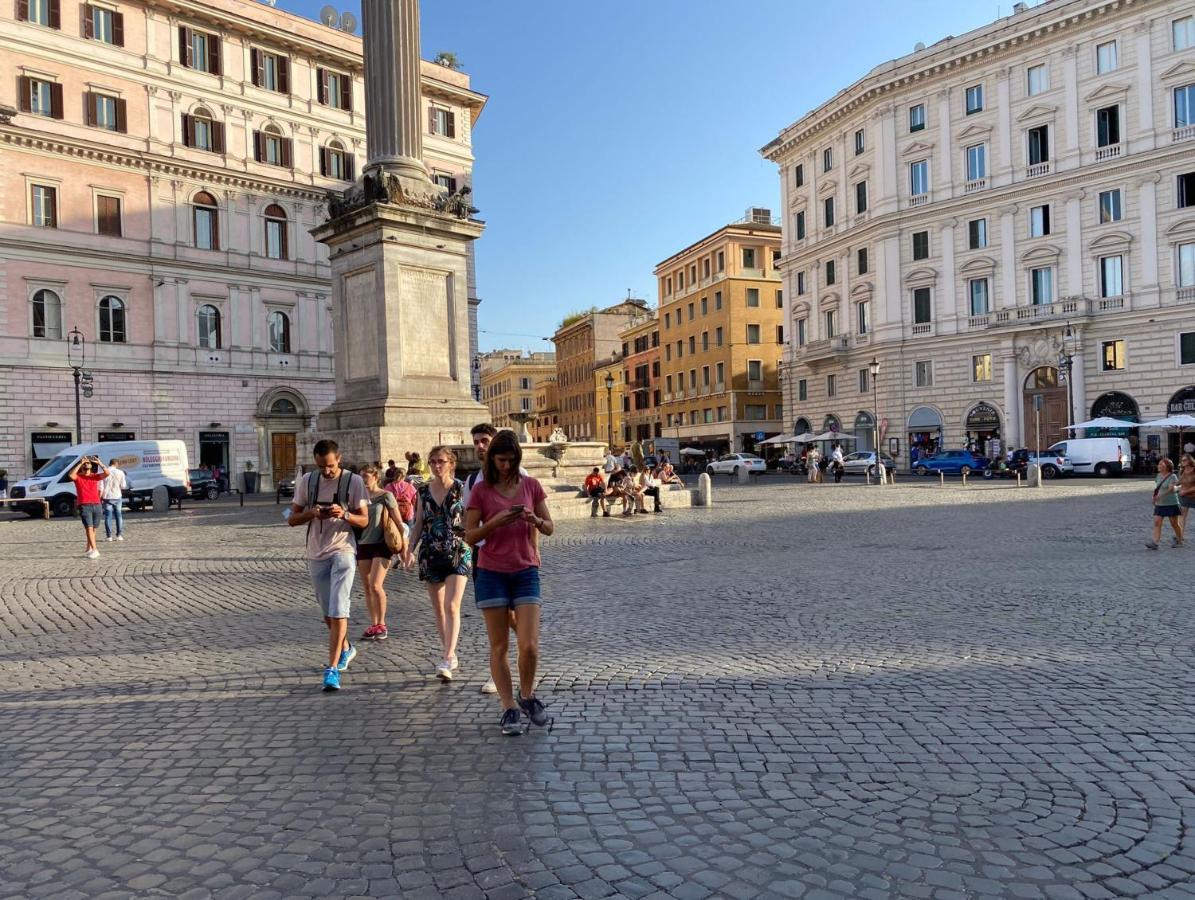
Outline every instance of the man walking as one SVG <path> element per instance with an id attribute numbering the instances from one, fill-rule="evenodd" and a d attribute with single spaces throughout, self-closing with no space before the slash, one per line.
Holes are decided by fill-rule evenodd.
<path id="1" fill-rule="evenodd" d="M 79 459 L 66 475 L 75 485 L 78 509 L 85 531 L 86 547 L 85 556 L 90 559 L 98 559 L 100 555 L 96 547 L 95 530 L 100 523 L 101 511 L 100 486 L 107 472 L 97 456 L 84 456 Z"/>
<path id="2" fill-rule="evenodd" d="M 123 493 L 127 485 L 127 477 L 115 459 L 110 459 L 106 475 L 101 485 L 101 499 L 106 542 L 123 541 Z M 115 536 L 113 532 L 113 520 L 115 524 Z"/>
<path id="3" fill-rule="evenodd" d="M 341 455 L 336 441 L 324 439 L 317 442 L 314 448 L 315 471 L 297 480 L 288 524 L 292 526 L 307 525 L 306 556 L 309 572 L 328 632 L 328 664 L 324 670 L 323 687 L 326 692 L 340 690 L 340 672 L 345 671 L 357 652 L 347 637 L 351 590 L 356 568 L 356 541 L 353 529 L 368 525 L 368 497 L 362 478 L 341 468 Z"/>

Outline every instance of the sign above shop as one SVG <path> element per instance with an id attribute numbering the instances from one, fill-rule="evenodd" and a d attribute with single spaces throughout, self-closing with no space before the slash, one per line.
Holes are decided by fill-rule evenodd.
<path id="1" fill-rule="evenodd" d="M 997 409 L 990 404 L 982 402 L 975 405 L 968 414 L 966 420 L 966 426 L 968 430 L 997 430 L 1000 426 L 1000 415 Z"/>
<path id="2" fill-rule="evenodd" d="M 1190 386 L 1175 393 L 1170 399 L 1167 405 L 1167 415 L 1195 414 L 1195 386 Z"/>

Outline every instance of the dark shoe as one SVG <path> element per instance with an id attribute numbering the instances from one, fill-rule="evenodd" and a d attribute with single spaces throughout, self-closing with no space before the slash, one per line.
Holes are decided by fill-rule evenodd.
<path id="1" fill-rule="evenodd" d="M 519 706 L 532 722 L 538 727 L 543 727 L 548 723 L 549 719 L 544 706 L 534 695 L 529 698 L 523 698 L 520 693 L 517 699 Z"/>
<path id="2" fill-rule="evenodd" d="M 603 512 L 603 517 L 610 517 L 611 514 L 608 509 Z"/>
<path id="3" fill-rule="evenodd" d="M 514 707 L 505 711 L 501 719 L 500 724 L 503 735 L 510 736 L 516 736 L 523 734 L 523 727 L 520 721 L 520 715 L 519 710 Z"/>

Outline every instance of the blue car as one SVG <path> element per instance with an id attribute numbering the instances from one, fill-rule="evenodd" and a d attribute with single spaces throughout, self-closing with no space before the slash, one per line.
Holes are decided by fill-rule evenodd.
<path id="1" fill-rule="evenodd" d="M 914 472 L 919 475 L 927 475 L 933 472 L 941 472 L 954 475 L 981 472 L 987 467 L 988 459 L 964 449 L 956 450 L 942 450 L 933 455 L 919 458 L 914 465 Z"/>

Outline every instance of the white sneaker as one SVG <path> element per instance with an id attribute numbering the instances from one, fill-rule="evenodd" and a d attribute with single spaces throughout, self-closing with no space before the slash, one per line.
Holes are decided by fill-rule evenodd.
<path id="1" fill-rule="evenodd" d="M 119 542 L 123 542 L 125 540 L 124 539 L 123 535 L 119 535 L 115 537 L 115 541 Z"/>
<path id="2" fill-rule="evenodd" d="M 452 668 L 450 662 L 447 660 L 442 660 L 437 666 L 435 672 L 436 676 L 445 682 L 453 680 Z"/>
<path id="3" fill-rule="evenodd" d="M 114 538 L 110 536 L 105 538 L 105 542 L 111 542 L 115 539 Z"/>
<path id="4" fill-rule="evenodd" d="M 451 670 L 454 672 L 459 669 L 459 660 L 455 654 L 450 658 Z"/>
<path id="5" fill-rule="evenodd" d="M 479 691 L 484 694 L 497 694 L 497 688 L 492 676 L 486 680 Z"/>
<path id="6" fill-rule="evenodd" d="M 90 559 L 94 560 L 99 558 L 100 555 L 97 549 L 91 549 L 86 552 L 85 556 Z"/>

